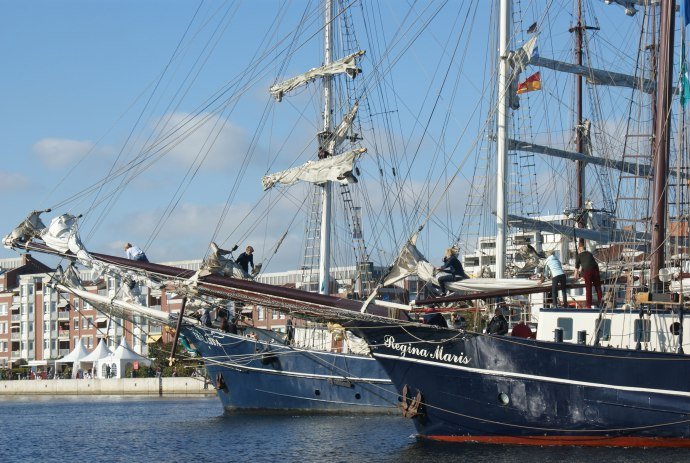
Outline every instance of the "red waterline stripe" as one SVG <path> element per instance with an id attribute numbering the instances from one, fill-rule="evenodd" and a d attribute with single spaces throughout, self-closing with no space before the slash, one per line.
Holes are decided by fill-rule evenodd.
<path id="1" fill-rule="evenodd" d="M 456 442 L 501 444 L 522 445 L 555 446 L 589 446 L 612 447 L 665 447 L 686 448 L 690 447 L 690 439 L 682 438 L 625 437 L 581 436 L 528 436 L 524 437 L 506 436 L 435 436 L 420 436 L 425 439 L 444 442 Z"/>

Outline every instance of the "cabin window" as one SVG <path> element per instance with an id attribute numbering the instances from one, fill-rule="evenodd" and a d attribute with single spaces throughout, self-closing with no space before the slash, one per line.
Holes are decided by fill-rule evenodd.
<path id="1" fill-rule="evenodd" d="M 609 341 L 611 337 L 611 319 L 603 319 L 599 320 L 595 323 L 595 327 L 597 334 L 597 336 L 600 341 Z"/>
<path id="2" fill-rule="evenodd" d="M 651 321 L 643 319 L 636 319 L 634 326 L 635 333 L 634 342 L 650 342 L 651 336 Z"/>
<path id="3" fill-rule="evenodd" d="M 563 329 L 563 340 L 573 340 L 573 318 L 557 318 L 557 327 Z"/>

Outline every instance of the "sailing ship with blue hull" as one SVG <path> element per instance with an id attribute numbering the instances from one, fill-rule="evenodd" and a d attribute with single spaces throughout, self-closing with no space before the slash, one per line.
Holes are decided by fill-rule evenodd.
<path id="1" fill-rule="evenodd" d="M 525 444 L 532 445 L 636 446 L 690 446 L 690 358 L 678 354 L 549 342 L 465 332 L 426 326 L 410 325 L 393 328 L 387 325 L 358 321 L 356 332 L 366 338 L 372 348 L 374 357 L 382 364 L 406 401 L 411 402 L 420 394 L 419 407 L 410 415 L 422 437 L 443 441 Z"/>
<path id="2" fill-rule="evenodd" d="M 672 102 L 673 42 L 676 1 L 663 0 L 652 5 L 641 2 L 624 2 L 628 16 L 634 14 L 637 7 L 650 8 L 660 30 L 657 52 L 656 114 L 653 144 L 652 232 L 640 238 L 633 238 L 639 231 L 628 229 L 631 242 L 651 262 L 628 274 L 629 290 L 636 279 L 647 279 L 649 286 L 637 286 L 627 293 L 627 310 L 598 309 L 600 319 L 630 314 L 630 306 L 634 305 L 642 322 L 651 312 L 666 311 L 669 316 L 658 320 L 676 320 L 662 336 L 674 336 L 678 339 L 664 347 L 676 347 L 664 352 L 632 348 L 600 343 L 601 328 L 595 328 L 595 335 L 577 344 L 503 336 L 415 324 L 395 326 L 382 321 L 357 320 L 351 329 L 367 340 L 376 359 L 382 364 L 401 393 L 406 416 L 412 417 L 420 436 L 442 441 L 553 445 L 673 447 L 690 447 L 690 357 L 683 353 L 685 299 L 669 289 L 670 272 L 666 267 L 664 256 L 668 246 L 666 197 L 670 134 L 669 118 Z M 499 192 L 497 252 L 497 275 L 502 274 L 505 244 L 501 239 L 507 228 L 501 221 L 508 217 Z M 508 54 L 501 51 L 503 78 L 498 81 L 501 96 L 511 95 L 511 76 L 505 63 Z M 507 51 L 509 3 L 501 0 L 501 48 Z M 505 131 L 509 112 L 507 99 L 499 98 L 499 135 L 507 146 Z M 574 224 L 571 233 L 577 238 L 596 232 Z M 554 308 L 559 317 L 577 316 L 577 310 Z M 521 220 L 521 227 L 545 227 L 544 222 Z M 585 30 L 579 18 L 575 30 Z M 685 250 L 682 237 L 675 244 Z M 640 78 L 637 85 L 648 88 Z M 539 65 L 539 58 L 531 63 Z"/>
<path id="3" fill-rule="evenodd" d="M 391 413 L 397 410 L 399 396 L 385 372 L 373 357 L 324 352 L 284 345 L 282 336 L 274 335 L 264 330 L 253 331 L 258 338 L 252 342 L 247 342 L 246 334 L 236 335 L 184 324 L 181 333 L 187 341 L 203 358 L 210 377 L 215 380 L 218 396 L 226 411 L 276 411 L 318 413 Z"/>
<path id="4" fill-rule="evenodd" d="M 124 317 L 143 316 L 171 327 L 204 362 L 226 410 L 253 410 L 287 412 L 351 412 L 384 413 L 396 410 L 399 396 L 384 370 L 368 353 L 368 348 L 352 350 L 349 345 L 357 341 L 346 338 L 337 345 L 327 341 L 319 350 L 310 343 L 285 343 L 285 335 L 240 324 L 240 334 L 227 333 L 216 326 L 204 326 L 188 315 L 205 307 L 215 310 L 233 303 L 270 308 L 280 307 L 286 296 L 300 304 L 333 305 L 359 311 L 362 303 L 329 296 L 333 289 L 330 267 L 333 244 L 331 240 L 333 191 L 339 186 L 351 210 L 356 210 L 351 193 L 345 189 L 354 181 L 355 162 L 367 150 L 361 146 L 362 138 L 352 127 L 358 110 L 358 99 L 366 95 L 352 90 L 350 83 L 338 85 L 341 78 L 350 82 L 361 72 L 357 62 L 365 53 L 357 50 L 338 56 L 334 30 L 337 20 L 345 22 L 343 28 L 349 31 L 347 10 L 336 12 L 337 2 L 325 1 L 321 10 L 325 16 L 316 25 L 323 30 L 324 44 L 323 64 L 303 74 L 274 85 L 269 91 L 278 102 L 287 98 L 291 91 L 316 81 L 322 84 L 321 120 L 314 157 L 304 165 L 263 177 L 265 190 L 281 184 L 289 185 L 299 180 L 310 183 L 314 189 L 319 219 L 316 245 L 307 247 L 318 262 L 309 262 L 306 287 L 321 294 L 272 287 L 257 283 L 230 259 L 215 254 L 215 266 L 205 266 L 203 274 L 154 264 L 141 263 L 106 255 L 88 253 L 77 238 L 78 246 L 57 245 L 59 255 L 91 268 L 97 267 L 118 280 L 136 282 L 142 287 L 166 288 L 185 300 L 186 306 L 177 318 L 169 319 L 165 314 L 155 314 L 131 301 L 117 310 Z M 27 222 L 28 228 L 6 241 L 6 245 L 19 249 L 53 253 L 57 247 L 42 246 L 47 228 L 37 214 Z M 362 289 L 372 277 L 366 264 L 371 264 L 362 240 L 361 217 L 351 217 L 349 235 L 357 239 L 357 267 L 362 269 L 358 283 Z M 64 227 L 56 226 L 56 235 L 77 237 L 76 218 L 67 214 L 57 219 Z M 94 299 L 90 294 L 82 292 L 80 296 L 107 311 L 112 310 L 112 302 Z M 349 103 L 337 104 L 334 97 L 348 92 Z M 22 243 L 18 238 L 38 238 L 38 243 Z M 77 282 L 64 290 L 79 291 Z M 279 294 L 277 302 L 268 296 L 277 290 Z M 310 271 L 318 267 L 318 282 Z M 213 244 L 211 255 L 222 251 Z"/>

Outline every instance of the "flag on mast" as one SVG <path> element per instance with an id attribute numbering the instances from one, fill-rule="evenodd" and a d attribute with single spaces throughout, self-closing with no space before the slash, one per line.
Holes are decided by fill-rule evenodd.
<path id="1" fill-rule="evenodd" d="M 520 94 L 532 91 L 536 91 L 541 89 L 540 71 L 530 76 L 523 82 L 518 84 L 517 90 L 517 94 Z"/>

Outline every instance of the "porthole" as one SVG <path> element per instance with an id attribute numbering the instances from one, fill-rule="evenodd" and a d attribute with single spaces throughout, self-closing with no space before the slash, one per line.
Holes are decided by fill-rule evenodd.
<path id="1" fill-rule="evenodd" d="M 320 395 L 320 390 L 318 389 L 317 388 L 314 392 L 315 395 L 318 396 Z"/>
<path id="2" fill-rule="evenodd" d="M 499 392 L 498 398 L 499 402 L 504 406 L 509 404 L 510 400 L 507 394 L 503 392 L 501 392 L 500 394 Z"/>
<path id="3" fill-rule="evenodd" d="M 672 335 L 678 336 L 680 334 L 681 326 L 679 322 L 675 322 L 671 324 L 669 328 Z"/>
<path id="4" fill-rule="evenodd" d="M 359 400 L 361 399 L 361 395 L 358 393 L 355 394 L 355 399 Z"/>

